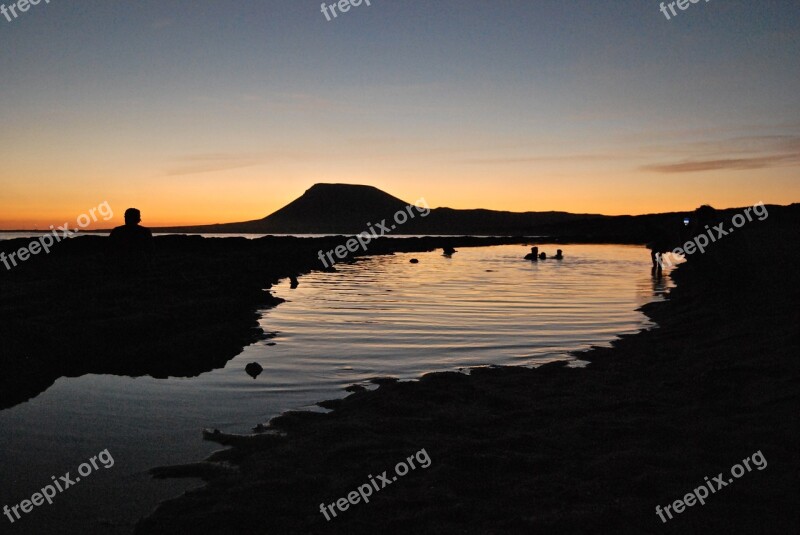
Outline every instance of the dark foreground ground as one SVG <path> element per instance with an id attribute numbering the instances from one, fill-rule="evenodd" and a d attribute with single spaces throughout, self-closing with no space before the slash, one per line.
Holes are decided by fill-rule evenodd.
<path id="1" fill-rule="evenodd" d="M 328 414 L 288 413 L 270 422 L 273 432 L 247 437 L 216 435 L 213 439 L 232 447 L 214 455 L 208 462 L 156 470 L 158 476 L 203 476 L 209 485 L 165 504 L 138 525 L 137 533 L 499 533 L 800 533 L 799 412 L 798 391 L 800 384 L 798 300 L 800 251 L 798 210 L 785 210 L 729 236 L 673 273 L 678 285 L 667 302 L 648 305 L 645 310 L 660 328 L 623 338 L 613 347 L 581 355 L 593 363 L 583 370 L 555 364 L 536 369 L 510 368 L 476 369 L 469 375 L 445 373 L 427 375 L 417 382 L 382 382 L 378 390 L 357 392 L 343 400 L 325 404 L 335 409 Z M 318 507 L 336 501 L 383 472 L 424 447 L 432 462 L 428 469 L 417 469 L 327 522 Z M 656 505 L 667 506 L 721 473 L 729 480 L 731 467 L 759 451 L 768 464 L 764 470 L 754 469 L 664 525 L 655 512 Z"/>
<path id="2" fill-rule="evenodd" d="M 131 263 L 110 252 L 107 237 L 81 236 L 56 245 L 49 254 L 39 253 L 9 270 L 0 263 L 0 410 L 28 400 L 48 388 L 59 376 L 76 377 L 89 373 L 163 377 L 172 376 L 189 377 L 221 367 L 245 347 L 265 336 L 258 324 L 258 310 L 281 302 L 269 293 L 272 283 L 324 268 L 317 255 L 319 250 L 328 251 L 348 241 L 341 237 L 319 238 L 267 237 L 251 241 L 244 238 L 209 239 L 176 235 L 155 238 L 155 254 L 145 262 L 138 259 Z M 448 245 L 458 247 L 527 242 L 524 238 L 464 238 L 435 238 L 379 239 L 368 245 L 368 254 L 427 251 Z M 7 254 L 31 243 L 31 239 L 0 240 L 0 250 Z"/>

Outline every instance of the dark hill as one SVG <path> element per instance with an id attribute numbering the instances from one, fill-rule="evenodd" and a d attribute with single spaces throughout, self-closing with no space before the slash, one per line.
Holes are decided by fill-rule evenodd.
<path id="1" fill-rule="evenodd" d="M 315 184 L 299 198 L 262 220 L 272 232 L 289 233 L 357 233 L 364 231 L 367 224 L 377 222 L 400 210 L 404 210 L 408 203 L 401 200 L 372 186 L 341 184 Z"/>
<path id="2" fill-rule="evenodd" d="M 246 233 L 291 234 L 350 234 L 364 231 L 367 223 L 380 221 L 399 210 L 404 209 L 407 203 L 372 186 L 343 184 L 316 184 L 309 189 L 299 198 L 263 219 L 243 222 L 183 227 L 172 227 L 153 229 L 158 232 Z"/>
<path id="3" fill-rule="evenodd" d="M 342 184 L 315 184 L 299 198 L 263 219 L 243 222 L 185 227 L 172 227 L 153 229 L 158 232 L 299 234 L 354 234 L 367 230 L 369 223 L 376 224 L 386 219 L 390 224 L 396 212 L 405 210 L 409 203 L 371 186 Z M 603 216 L 557 212 L 530 212 L 520 213 L 480 209 L 470 210 L 460 210 L 448 208 L 436 208 L 426 217 L 422 217 L 415 211 L 416 216 L 396 230 L 395 234 L 516 235 L 530 234 L 538 228 Z"/>
<path id="4" fill-rule="evenodd" d="M 463 210 L 448 208 L 438 208 L 433 210 L 427 218 L 411 223 L 403 227 L 403 232 L 414 234 L 419 233 L 454 235 L 541 235 L 541 228 L 556 228 L 564 224 L 602 216 L 583 214 L 572 214 L 564 212 L 527 212 L 523 213 L 482 209 L 475 209 Z"/>

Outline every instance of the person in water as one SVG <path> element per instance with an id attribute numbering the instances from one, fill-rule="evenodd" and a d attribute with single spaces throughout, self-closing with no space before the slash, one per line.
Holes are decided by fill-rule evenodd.
<path id="1" fill-rule="evenodd" d="M 543 252 L 539 254 L 539 259 L 542 260 L 546 260 L 547 258 L 547 256 L 545 252 Z"/>
<path id="2" fill-rule="evenodd" d="M 538 261 L 538 247 L 532 247 L 531 249 L 531 253 L 530 253 L 524 257 L 525 260 L 536 261 Z"/>
<path id="3" fill-rule="evenodd" d="M 554 259 L 559 260 L 563 260 L 563 253 L 561 249 L 559 249 L 558 248 L 557 253 L 554 258 Z"/>
<path id="4" fill-rule="evenodd" d="M 662 271 L 662 262 L 661 258 L 663 254 L 668 253 L 671 249 L 672 240 L 670 233 L 666 231 L 663 227 L 650 224 L 648 231 L 651 240 L 645 246 L 650 250 L 652 265 L 653 273 Z"/>

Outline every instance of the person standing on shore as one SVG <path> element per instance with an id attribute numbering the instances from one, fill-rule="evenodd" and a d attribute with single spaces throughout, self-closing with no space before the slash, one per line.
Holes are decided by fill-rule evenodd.
<path id="1" fill-rule="evenodd" d="M 651 227 L 648 233 L 651 241 L 648 242 L 646 246 L 650 251 L 652 264 L 652 272 L 660 274 L 662 271 L 662 266 L 661 255 L 670 251 L 671 251 L 671 243 L 667 232 L 661 226 L 651 226 Z"/>

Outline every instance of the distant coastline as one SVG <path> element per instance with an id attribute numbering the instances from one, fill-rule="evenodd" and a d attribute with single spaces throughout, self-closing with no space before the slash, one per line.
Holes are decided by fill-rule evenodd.
<path id="1" fill-rule="evenodd" d="M 441 207 L 431 209 L 426 218 L 417 218 L 404 224 L 400 236 L 461 237 L 465 236 L 542 238 L 583 243 L 609 243 L 644 244 L 651 240 L 653 228 L 669 229 L 681 226 L 685 218 L 692 216 L 692 211 L 613 216 L 552 211 L 540 212 L 513 212 L 482 209 L 454 209 Z M 366 224 L 382 222 L 399 210 L 403 210 L 409 203 L 371 186 L 343 184 L 315 184 L 297 199 L 273 213 L 259 220 L 239 222 L 181 226 L 151 227 L 153 234 L 167 235 L 171 234 L 255 236 L 300 236 L 309 237 L 354 236 L 362 232 Z M 740 207 L 717 209 L 721 216 L 732 215 L 744 209 Z M 109 233 L 111 229 L 80 230 L 85 234 L 101 235 Z M 39 230 L 7 230 L 0 233 L 35 233 Z"/>

